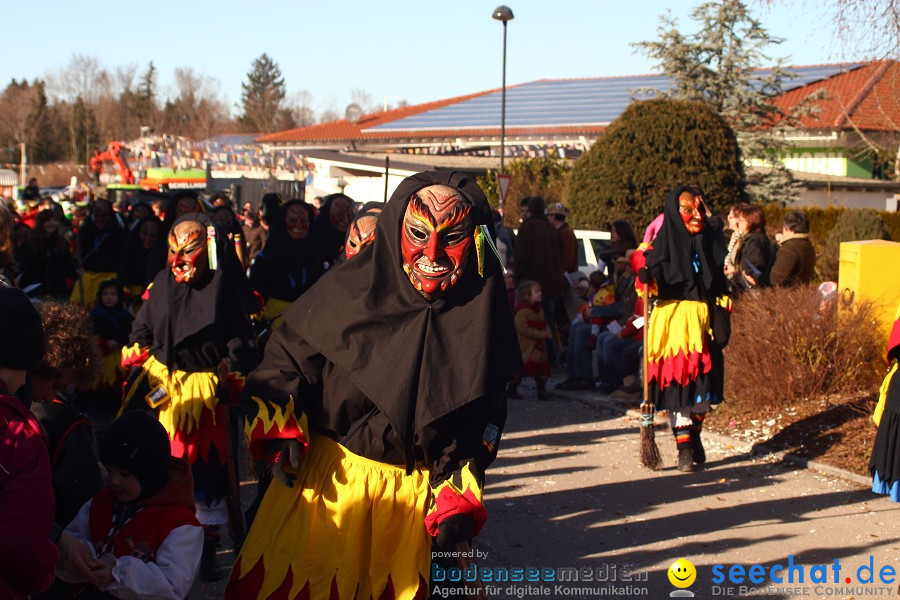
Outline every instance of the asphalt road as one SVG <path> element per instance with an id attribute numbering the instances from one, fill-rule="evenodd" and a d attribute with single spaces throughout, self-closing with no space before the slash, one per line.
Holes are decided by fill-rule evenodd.
<path id="1" fill-rule="evenodd" d="M 498 459 L 489 472 L 485 500 L 490 520 L 474 543 L 476 562 L 490 598 L 665 598 L 675 591 L 666 571 L 681 557 L 696 567 L 696 580 L 686 589 L 697 598 L 854 598 L 896 595 L 900 581 L 900 525 L 896 504 L 874 494 L 860 483 L 791 466 L 775 459 L 749 456 L 746 448 L 722 438 L 707 442 L 708 469 L 693 474 L 675 471 L 675 444 L 668 430 L 656 430 L 665 467 L 653 473 L 638 466 L 638 422 L 609 407 L 613 404 L 594 394 L 570 395 L 539 402 L 525 385 L 525 399 L 510 401 L 509 419 Z M 223 586 L 197 583 L 191 598 L 221 598 Z M 465 581 L 451 582 L 449 572 L 441 593 L 465 585 Z M 226 567 L 233 561 L 229 550 L 219 554 Z M 244 487 L 248 499 L 253 493 L 250 485 Z M 873 581 L 867 584 L 871 559 Z M 505 576 L 519 581 L 494 581 Z"/>

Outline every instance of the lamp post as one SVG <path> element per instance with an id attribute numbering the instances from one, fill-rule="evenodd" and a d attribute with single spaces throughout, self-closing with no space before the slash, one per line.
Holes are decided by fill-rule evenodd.
<path id="1" fill-rule="evenodd" d="M 502 75 L 501 123 L 501 142 L 500 165 L 500 173 L 504 174 L 505 136 L 505 118 L 506 96 L 506 42 L 507 22 L 513 19 L 514 15 L 511 9 L 505 5 L 501 5 L 493 11 L 492 18 L 503 22 L 503 52 Z"/>

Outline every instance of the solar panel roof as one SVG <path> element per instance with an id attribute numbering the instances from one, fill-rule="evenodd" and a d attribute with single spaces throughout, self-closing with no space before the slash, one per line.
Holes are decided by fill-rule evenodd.
<path id="1" fill-rule="evenodd" d="M 587 125 L 604 125 L 613 121 L 635 97 L 642 97 L 637 92 L 643 88 L 667 90 L 673 85 L 671 79 L 662 75 L 639 75 L 615 77 L 557 80 L 542 80 L 507 87 L 506 128 Z M 406 131 L 499 128 L 501 117 L 501 91 L 481 96 L 379 125 L 364 131 Z M 859 67 L 863 63 L 851 63 L 787 68 L 796 77 L 783 81 L 783 90 L 787 91 Z M 773 69 L 759 69 L 760 77 L 771 74 Z"/>

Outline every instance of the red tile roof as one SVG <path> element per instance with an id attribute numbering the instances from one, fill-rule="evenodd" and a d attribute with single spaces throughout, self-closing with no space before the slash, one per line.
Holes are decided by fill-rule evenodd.
<path id="1" fill-rule="evenodd" d="M 900 130 L 900 62 L 891 59 L 868 63 L 859 68 L 786 92 L 776 102 L 784 109 L 795 106 L 812 93 L 824 90 L 825 98 L 816 102 L 820 110 L 819 114 L 801 118 L 802 125 L 807 128 L 848 130 L 856 128 L 871 131 Z"/>

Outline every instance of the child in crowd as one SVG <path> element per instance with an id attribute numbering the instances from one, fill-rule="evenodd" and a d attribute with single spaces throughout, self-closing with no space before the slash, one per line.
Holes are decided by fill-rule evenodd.
<path id="1" fill-rule="evenodd" d="M 94 434 L 91 422 L 75 408 L 77 393 L 91 387 L 99 376 L 100 362 L 94 343 L 90 321 L 84 309 L 75 305 L 46 301 L 40 305 L 40 313 L 49 349 L 39 367 L 31 372 L 32 410 L 40 422 L 48 439 L 54 493 L 56 502 L 54 526 L 59 532 L 73 519 L 83 504 L 101 489 L 103 484 L 96 454 Z M 37 600 L 48 600 L 71 597 L 73 587 L 57 579 L 48 591 L 33 597 Z"/>
<path id="2" fill-rule="evenodd" d="M 39 366 L 31 372 L 32 409 L 48 436 L 53 486 L 56 500 L 55 523 L 61 530 L 75 517 L 82 505 L 96 494 L 102 487 L 102 479 L 97 460 L 93 429 L 86 417 L 74 408 L 77 392 L 92 387 L 99 374 L 99 358 L 94 343 L 90 322 L 84 309 L 75 305 L 44 301 L 40 306 L 41 319 L 47 340 L 48 350 Z"/>
<path id="3" fill-rule="evenodd" d="M 568 391 L 581 390 L 589 390 L 594 388 L 592 357 L 602 326 L 610 320 L 593 315 L 594 308 L 611 305 L 615 300 L 615 289 L 602 270 L 591 272 L 587 280 L 590 286 L 587 302 L 580 308 L 579 315 L 574 318 L 569 327 L 568 344 L 566 358 L 567 379 L 557 384 L 555 388 Z"/>
<path id="4" fill-rule="evenodd" d="M 71 583 L 86 583 L 117 598 L 161 598 L 181 600 L 187 596 L 198 572 L 204 532 L 194 516 L 193 482 L 190 465 L 183 459 L 171 457 L 168 434 L 159 421 L 144 411 L 130 411 L 114 422 L 100 443 L 100 458 L 107 472 L 107 486 L 83 506 L 63 534 L 61 543 L 65 548 L 78 547 L 81 561 L 69 559 L 79 552 L 67 551 L 57 567 L 57 576 Z"/>
<path id="5" fill-rule="evenodd" d="M 516 305 L 514 318 L 524 365 L 524 375 L 534 377 L 539 400 L 551 397 L 546 388 L 546 378 L 551 374 L 546 341 L 550 338 L 551 333 L 544 316 L 542 305 L 542 292 L 540 284 L 535 281 L 525 280 L 520 283 L 516 290 Z M 508 384 L 507 393 L 508 398 L 522 398 L 516 389 L 521 381 L 522 374 L 517 374 L 516 378 Z"/>
<path id="6" fill-rule="evenodd" d="M 118 279 L 108 279 L 101 282 L 97 294 L 95 304 L 90 314 L 97 345 L 102 359 L 102 368 L 93 398 L 92 414 L 101 422 L 111 422 L 121 405 L 123 384 L 125 371 L 121 364 L 121 348 L 127 344 L 132 329 L 133 315 L 124 305 L 124 289 Z"/>
<path id="7" fill-rule="evenodd" d="M 27 371 L 39 365 L 46 349 L 46 342 L 39 315 L 23 291 L 11 287 L 4 278 L 0 278 L 0 311 L 4 321 L 0 331 L 0 423 L 4 423 L 0 430 L 0 597 L 19 600 L 46 589 L 51 583 L 58 552 L 51 539 L 54 506 L 50 467 L 46 439 L 36 418 L 14 394 L 24 385 Z"/>

